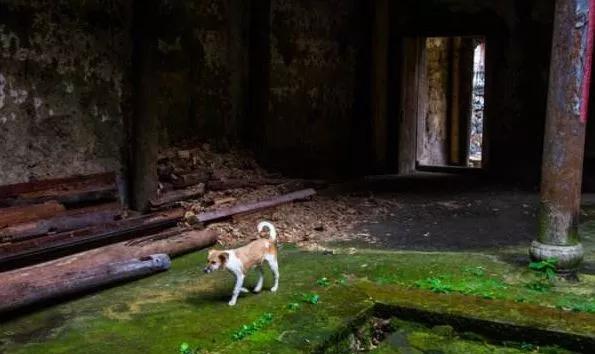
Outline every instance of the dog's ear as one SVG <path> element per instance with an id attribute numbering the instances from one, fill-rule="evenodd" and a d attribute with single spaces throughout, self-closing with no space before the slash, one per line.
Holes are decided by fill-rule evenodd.
<path id="1" fill-rule="evenodd" d="M 225 264 L 227 261 L 229 257 L 230 256 L 226 253 L 221 253 L 219 256 L 219 258 L 222 264 Z"/>

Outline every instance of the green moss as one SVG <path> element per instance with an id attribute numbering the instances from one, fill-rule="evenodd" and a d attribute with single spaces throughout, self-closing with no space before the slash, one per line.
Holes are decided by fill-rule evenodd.
<path id="1" fill-rule="evenodd" d="M 354 254 L 325 255 L 298 251 L 285 247 L 281 253 L 281 284 L 277 294 L 266 291 L 271 283 L 269 275 L 262 294 L 242 294 L 234 308 L 227 305 L 233 285 L 233 278 L 224 271 L 206 276 L 200 271 L 206 256 L 204 251 L 174 260 L 170 271 L 94 294 L 33 313 L 0 325 L 0 352 L 15 353 L 78 353 L 84 349 L 84 353 L 177 353 L 181 343 L 187 342 L 191 348 L 222 352 L 273 352 L 277 353 L 309 351 L 327 342 L 345 329 L 348 323 L 370 308 L 372 300 L 393 301 L 438 311 L 474 312 L 478 303 L 480 312 L 496 318 L 509 318 L 515 321 L 526 316 L 542 320 L 547 313 L 545 324 L 571 330 L 594 330 L 593 315 L 556 310 L 566 300 L 573 303 L 582 298 L 583 305 L 571 307 L 576 311 L 590 308 L 593 289 L 581 288 L 578 296 L 574 284 L 558 283 L 546 297 L 523 286 L 531 272 L 526 266 L 516 266 L 498 261 L 495 257 L 478 254 L 396 252 L 361 250 Z M 546 308 L 507 301 L 505 305 L 473 296 L 460 294 L 435 294 L 415 287 L 415 282 L 429 278 L 447 279 L 455 288 L 477 284 L 505 284 L 507 289 L 498 294 L 499 301 L 521 299 L 525 302 L 550 306 Z M 232 341 L 232 334 L 246 324 L 252 323 L 265 313 L 273 313 L 274 321 L 239 341 Z M 318 304 L 302 303 L 302 294 L 319 294 Z M 248 287 L 256 285 L 256 274 L 251 273 L 245 282 Z M 316 282 L 325 277 L 324 287 Z M 575 321 L 583 323 L 579 329 Z M 288 304 L 299 303 L 297 307 Z"/>
<path id="2" fill-rule="evenodd" d="M 441 353 L 493 353 L 510 354 L 535 352 L 542 353 L 552 353 L 565 354 L 571 352 L 555 347 L 540 347 L 527 343 L 510 342 L 500 343 L 489 343 L 483 338 L 479 336 L 466 333 L 461 334 L 454 332 L 451 327 L 448 331 L 444 332 L 444 326 L 431 328 L 412 322 L 393 318 L 391 321 L 396 330 L 394 333 L 389 335 L 386 340 L 381 343 L 378 348 L 370 352 L 375 354 L 384 353 L 428 353 L 432 352 Z"/>

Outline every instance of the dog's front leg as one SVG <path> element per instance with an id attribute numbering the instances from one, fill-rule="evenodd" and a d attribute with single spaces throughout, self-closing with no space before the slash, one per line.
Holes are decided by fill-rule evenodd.
<path id="1" fill-rule="evenodd" d="M 228 304 L 231 306 L 235 306 L 238 297 L 243 287 L 244 277 L 243 273 L 239 272 L 234 272 L 234 273 L 236 277 L 236 281 L 233 292 L 232 297 Z"/>

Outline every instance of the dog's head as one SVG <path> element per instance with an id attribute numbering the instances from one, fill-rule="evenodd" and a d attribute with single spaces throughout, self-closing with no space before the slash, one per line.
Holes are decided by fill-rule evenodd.
<path id="1" fill-rule="evenodd" d="M 210 273 L 219 269 L 223 269 L 229 257 L 228 253 L 223 251 L 209 250 L 208 255 L 207 262 L 207 266 L 202 270 L 206 273 Z"/>

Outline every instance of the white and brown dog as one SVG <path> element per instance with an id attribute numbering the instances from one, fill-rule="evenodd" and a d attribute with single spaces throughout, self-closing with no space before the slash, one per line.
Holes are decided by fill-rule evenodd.
<path id="1" fill-rule="evenodd" d="M 277 247 L 276 242 L 277 232 L 274 226 L 270 222 L 262 221 L 256 226 L 259 233 L 263 232 L 264 228 L 268 228 L 269 239 L 260 238 L 242 247 L 236 249 L 219 251 L 215 250 L 210 250 L 208 254 L 208 263 L 204 270 L 205 274 L 221 269 L 226 269 L 235 275 L 236 279 L 234 290 L 229 305 L 235 305 L 240 292 L 249 292 L 243 285 L 246 274 L 250 269 L 256 267 L 259 272 L 259 278 L 253 292 L 259 293 L 262 289 L 264 280 L 263 263 L 266 262 L 272 271 L 274 278 L 274 284 L 270 291 L 276 292 L 279 284 L 279 272 L 277 258 Z"/>

